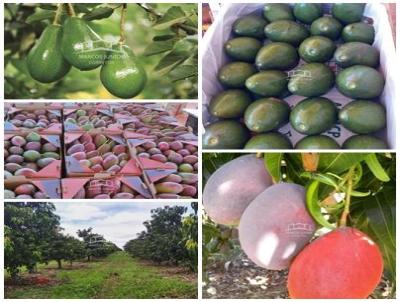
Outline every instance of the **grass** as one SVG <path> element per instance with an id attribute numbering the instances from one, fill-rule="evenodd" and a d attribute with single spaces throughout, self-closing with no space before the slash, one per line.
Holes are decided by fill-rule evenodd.
<path id="1" fill-rule="evenodd" d="M 197 294 L 197 286 L 196 282 L 192 283 L 182 279 L 178 276 L 165 276 L 159 267 L 144 266 L 124 252 L 118 252 L 111 255 L 103 261 L 89 263 L 86 267 L 76 268 L 70 268 L 66 265 L 66 269 L 56 270 L 56 278 L 59 282 L 53 285 L 37 286 L 30 285 L 22 286 L 6 286 L 5 291 L 5 298 L 33 298 L 40 298 L 44 299 L 57 298 L 73 298 L 77 299 L 82 298 L 154 298 L 196 298 Z M 39 266 L 40 274 L 46 270 L 50 269 L 54 272 L 55 263 L 51 263 L 47 266 Z"/>

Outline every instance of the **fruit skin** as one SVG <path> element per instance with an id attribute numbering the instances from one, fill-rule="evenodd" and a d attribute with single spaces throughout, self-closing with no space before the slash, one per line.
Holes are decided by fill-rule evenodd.
<path id="1" fill-rule="evenodd" d="M 333 40 L 334 40 L 338 39 L 341 33 L 343 27 L 341 23 L 334 18 L 333 18 L 329 16 L 325 16 L 315 20 L 311 25 L 311 26 L 310 30 L 312 35 L 315 35 L 324 36 Z"/>
<path id="2" fill-rule="evenodd" d="M 294 260 L 290 267 L 288 278 L 289 297 L 299 299 L 323 299 L 327 298 L 332 299 L 363 299 L 368 297 L 379 283 L 383 272 L 383 261 L 381 253 L 378 246 L 366 235 L 357 229 L 348 227 L 341 227 L 330 232 L 322 236 L 305 247 Z"/>
<path id="3" fill-rule="evenodd" d="M 379 52 L 375 48 L 368 44 L 360 42 L 349 42 L 344 44 L 343 44 L 335 50 L 334 58 L 336 62 L 340 67 L 344 68 L 349 67 L 355 65 L 363 65 L 373 67 L 377 67 L 379 64 Z"/>
<path id="4" fill-rule="evenodd" d="M 333 4 L 331 12 L 333 16 L 344 24 L 346 24 L 358 22 L 362 19 L 365 6 L 365 4 L 359 3 L 336 3 L 334 4 Z"/>
<path id="5" fill-rule="evenodd" d="M 303 65 L 296 69 L 295 73 L 294 73 L 289 81 L 288 86 L 288 90 L 295 95 L 299 95 L 307 97 L 313 97 L 321 95 L 326 93 L 331 89 L 335 82 L 335 76 L 331 69 L 325 65 L 321 63 L 309 63 Z"/>
<path id="6" fill-rule="evenodd" d="M 216 223 L 231 226 L 237 226 L 243 212 L 253 199 L 267 188 L 272 185 L 272 179 L 265 167 L 262 158 L 257 158 L 255 154 L 248 155 L 244 155 L 232 160 L 218 168 L 211 176 L 205 185 L 203 192 L 203 204 L 205 211 L 210 219 Z M 248 180 L 251 174 L 251 181 Z"/>
<path id="7" fill-rule="evenodd" d="M 270 69 L 279 70 L 286 70 L 291 69 L 298 64 L 299 58 L 297 51 L 291 44 L 280 42 L 273 42 L 264 46 L 259 50 L 255 59 L 255 64 L 259 70 L 266 70 Z"/>
<path id="8" fill-rule="evenodd" d="M 238 37 L 227 41 L 224 46 L 225 52 L 231 58 L 236 60 L 248 62 L 254 62 L 255 56 L 256 58 L 257 53 L 262 46 L 262 43 L 258 40 L 254 38 L 248 37 Z"/>
<path id="9" fill-rule="evenodd" d="M 348 25 L 344 27 L 341 35 L 342 39 L 346 42 L 361 42 L 369 44 L 373 44 L 375 37 L 375 31 L 373 26 L 363 22 L 356 22 L 358 23 L 353 23 Z"/>
<path id="10" fill-rule="evenodd" d="M 136 57 L 131 49 L 127 46 L 118 44 L 113 46 L 111 51 L 107 52 L 107 58 L 101 68 L 100 75 L 101 82 L 108 91 L 115 96 L 125 99 L 134 97 L 140 93 L 144 88 L 147 81 L 147 76 L 145 71 L 140 62 Z"/>
<path id="11" fill-rule="evenodd" d="M 290 108 L 288 104 L 284 101 L 276 98 L 271 97 L 271 98 L 260 99 L 254 102 L 250 105 L 247 108 L 244 115 L 244 120 L 246 125 L 248 129 L 257 133 L 271 131 L 279 128 L 288 122 L 290 112 Z"/>
<path id="12" fill-rule="evenodd" d="M 357 100 L 349 103 L 345 106 L 339 111 L 339 119 L 343 126 L 353 132 L 360 134 L 366 134 L 378 131 L 386 127 L 386 119 L 385 108 L 380 104 L 373 101 L 363 100 Z"/>
<path id="13" fill-rule="evenodd" d="M 304 23 L 309 24 L 323 15 L 322 7 L 321 4 L 313 3 L 299 3 L 295 4 L 293 9 L 293 13 L 297 20 L 299 20 Z"/>
<path id="14" fill-rule="evenodd" d="M 308 62 L 318 62 L 323 63 L 329 60 L 333 55 L 335 51 L 336 47 L 332 40 L 323 36 L 311 36 L 303 41 L 300 45 L 299 49 L 299 53 L 302 59 Z"/>
<path id="15" fill-rule="evenodd" d="M 345 149 L 357 149 L 361 150 L 368 149 L 388 149 L 388 145 L 383 141 L 373 136 L 369 135 L 355 135 L 350 137 L 343 143 L 342 147 Z"/>
<path id="16" fill-rule="evenodd" d="M 258 150 L 279 149 L 291 149 L 293 148 L 291 143 L 289 139 L 285 136 L 279 133 L 273 132 L 269 132 L 271 133 L 265 133 L 254 136 L 246 143 L 245 148 L 245 149 L 254 150 Z"/>
<path id="17" fill-rule="evenodd" d="M 377 97 L 382 93 L 384 86 L 384 79 L 382 75 L 376 70 L 370 67 L 361 65 L 355 65 L 348 68 L 344 69 L 337 74 L 336 80 L 336 84 L 339 91 L 343 94 L 352 98 L 357 99 L 371 99 Z"/>
<path id="18" fill-rule="evenodd" d="M 259 95 L 268 97 L 270 96 L 274 97 L 278 97 L 286 91 L 288 81 L 286 72 L 275 70 L 269 70 L 267 71 L 262 71 L 251 76 L 246 80 L 245 84 L 248 90 L 254 93 Z"/>
<path id="19" fill-rule="evenodd" d="M 252 100 L 249 94 L 243 90 L 235 89 L 226 90 L 218 94 L 211 99 L 209 106 L 209 111 L 213 116 L 221 118 L 237 118 L 242 116 L 245 111 L 247 107 L 252 101 Z"/>
<path id="20" fill-rule="evenodd" d="M 61 50 L 64 57 L 71 65 L 81 70 L 92 70 L 103 64 L 106 54 L 105 43 L 91 28 L 84 20 L 77 17 L 68 17 L 64 23 L 63 28 L 63 33 L 61 43 Z"/>
<path id="21" fill-rule="evenodd" d="M 59 80 L 69 72 L 71 66 L 63 57 L 60 46 L 62 37 L 62 28 L 58 25 L 48 25 L 42 33 L 39 39 L 34 46 L 29 52 L 27 58 L 27 65 L 30 75 L 36 80 L 42 83 L 51 83 Z"/>
<path id="22" fill-rule="evenodd" d="M 311 149 L 315 150 L 328 149 L 340 149 L 339 145 L 335 140 L 328 136 L 324 135 L 315 135 L 313 136 L 307 136 L 298 141 L 295 147 L 297 149 Z"/>
<path id="23" fill-rule="evenodd" d="M 319 97 L 314 98 L 308 98 L 301 101 L 292 109 L 290 116 L 290 122 L 293 128 L 300 133 L 308 135 L 312 135 L 321 133 L 330 129 L 334 125 L 337 120 L 337 109 L 333 102 L 327 98 Z"/>
<path id="24" fill-rule="evenodd" d="M 257 38 L 264 38 L 264 29 L 267 24 L 267 21 L 260 17 L 255 15 L 247 15 L 236 20 L 233 25 L 232 28 L 233 33 L 238 36 L 245 36 Z"/>
<path id="25" fill-rule="evenodd" d="M 292 259 L 311 239 L 316 229 L 315 223 L 307 210 L 305 203 L 306 193 L 305 188 L 297 184 L 285 183 L 280 183 L 271 186 L 256 197 L 245 210 L 240 220 L 239 229 L 239 240 L 242 249 L 251 260 L 259 266 L 267 269 L 276 270 L 284 269 L 288 267 Z"/>
<path id="26" fill-rule="evenodd" d="M 268 20 L 270 22 L 272 22 L 280 20 L 294 20 L 294 17 L 292 12 L 292 8 L 287 4 L 271 3 L 273 4 L 266 4 L 264 7 L 263 12 L 264 18 Z"/>
<path id="27" fill-rule="evenodd" d="M 287 20 L 282 20 L 280 21 L 276 21 L 271 23 L 266 26 L 264 31 L 267 38 L 274 42 L 285 42 L 290 44 L 294 46 L 298 46 L 302 41 L 310 35 L 308 29 L 302 25 L 293 21 Z"/>
<path id="28" fill-rule="evenodd" d="M 207 126 L 203 135 L 203 147 L 206 149 L 242 149 L 249 137 L 249 133 L 244 125 L 234 120 L 224 120 L 222 121 L 218 121 Z"/>
<path id="29" fill-rule="evenodd" d="M 252 75 L 257 72 L 254 66 L 248 63 L 242 62 L 232 62 L 234 63 L 229 63 L 220 68 L 218 75 L 219 80 L 222 85 L 228 88 L 240 88 L 244 87 L 246 79 Z"/>

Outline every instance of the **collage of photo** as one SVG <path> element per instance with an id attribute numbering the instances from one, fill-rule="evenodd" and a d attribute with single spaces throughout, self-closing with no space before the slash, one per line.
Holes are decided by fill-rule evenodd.
<path id="1" fill-rule="evenodd" d="M 4 38 L 3 127 L 3 237 L 3 299 L 82 299 L 160 299 L 201 301 L 211 299 L 396 299 L 396 188 L 398 85 L 396 25 L 396 3 L 233 2 L 217 1 L 126 3 L 16 3 L 8 1 L 2 5 Z"/>

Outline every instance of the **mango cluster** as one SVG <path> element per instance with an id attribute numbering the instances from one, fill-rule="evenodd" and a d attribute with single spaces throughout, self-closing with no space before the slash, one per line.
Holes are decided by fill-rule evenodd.
<path id="1" fill-rule="evenodd" d="M 23 110 L 17 113 L 7 120 L 16 127 L 24 130 L 28 130 L 39 131 L 47 128 L 53 125 L 61 123 L 61 116 L 53 112 L 49 111 L 45 109 L 39 109 L 31 111 L 27 110 Z"/>
<path id="2" fill-rule="evenodd" d="M 375 35 L 373 26 L 362 21 L 365 4 L 333 4 L 329 15 L 325 15 L 321 4 L 310 3 L 290 5 L 273 3 L 264 5 L 262 15 L 252 14 L 237 19 L 232 26 L 232 33 L 234 37 L 226 42 L 224 48 L 225 54 L 231 61 L 220 68 L 218 74 L 219 83 L 225 89 L 210 100 L 208 110 L 213 119 L 206 127 L 202 142 L 206 149 L 293 149 L 292 142 L 279 130 L 289 122 L 293 129 L 303 137 L 294 147 L 301 149 L 386 149 L 388 144 L 373 135 L 386 127 L 386 115 L 384 106 L 380 104 L 379 98 L 383 91 L 385 82 L 382 75 L 377 69 L 379 65 L 379 51 L 372 45 Z M 337 141 L 326 133 L 339 123 L 353 133 L 340 147 Z M 344 97 L 352 99 L 339 110 L 335 101 L 326 95 L 334 86 Z M 300 102 L 293 106 L 285 99 L 291 95 L 295 95 L 305 97 Z"/>
<path id="3" fill-rule="evenodd" d="M 96 109 L 79 109 L 75 112 L 73 112 L 65 116 L 65 123 L 73 124 L 74 125 L 85 131 L 88 131 L 93 129 L 104 130 L 112 128 L 115 129 L 122 129 L 121 124 L 118 123 L 113 119 L 112 114 L 108 115 L 102 113 Z"/>
<path id="4" fill-rule="evenodd" d="M 79 190 L 74 199 L 134 199 L 132 198 L 140 199 L 145 198 L 137 193 L 132 189 L 128 186 L 124 184 L 120 181 L 116 179 L 100 179 L 89 181 L 85 186 Z"/>
<path id="5" fill-rule="evenodd" d="M 28 70 L 33 79 L 42 83 L 52 83 L 60 80 L 74 67 L 82 71 L 86 71 L 95 69 L 101 66 L 100 75 L 101 82 L 108 91 L 115 96 L 121 98 L 131 98 L 139 94 L 143 89 L 146 83 L 147 79 L 146 73 L 141 64 L 132 51 L 128 46 L 120 43 L 116 45 L 108 45 L 90 26 L 86 21 L 76 16 L 71 16 L 66 19 L 62 25 L 53 24 L 48 26 L 42 33 L 40 37 L 27 55 L 27 64 Z"/>
<path id="6" fill-rule="evenodd" d="M 295 183 L 274 183 L 261 158 L 257 158 L 255 154 L 237 157 L 217 169 L 208 179 L 203 191 L 203 206 L 208 217 L 216 223 L 238 228 L 240 246 L 249 259 L 259 266 L 271 270 L 289 269 L 287 287 L 291 298 L 306 299 L 367 298 L 380 282 L 383 270 L 383 258 L 378 246 L 366 235 L 357 229 L 349 227 L 340 227 L 312 241 L 318 226 L 307 210 L 305 188 Z"/>

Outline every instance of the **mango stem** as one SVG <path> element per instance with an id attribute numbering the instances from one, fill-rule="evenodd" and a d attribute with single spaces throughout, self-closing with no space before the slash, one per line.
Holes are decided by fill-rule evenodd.
<path id="1" fill-rule="evenodd" d="M 125 2 L 122 6 L 121 10 L 120 27 L 120 38 L 119 42 L 121 45 L 125 43 L 126 39 L 125 32 L 124 24 L 125 26 L 125 20 L 127 8 L 127 4 Z"/>
<path id="2" fill-rule="evenodd" d="M 348 179 L 347 184 L 347 188 L 346 192 L 344 209 L 341 216 L 339 225 L 342 227 L 346 226 L 347 222 L 347 218 L 350 212 L 350 207 L 351 195 L 353 183 L 354 166 L 352 166 L 346 176 Z"/>
<path id="3" fill-rule="evenodd" d="M 53 22 L 53 25 L 59 25 L 59 20 L 60 16 L 62 13 L 63 8 L 63 4 L 57 4 L 57 8 Z"/>
<path id="4" fill-rule="evenodd" d="M 76 16 L 75 10 L 74 9 L 73 4 L 69 3 L 66 5 L 68 6 L 69 14 L 72 16 Z"/>

